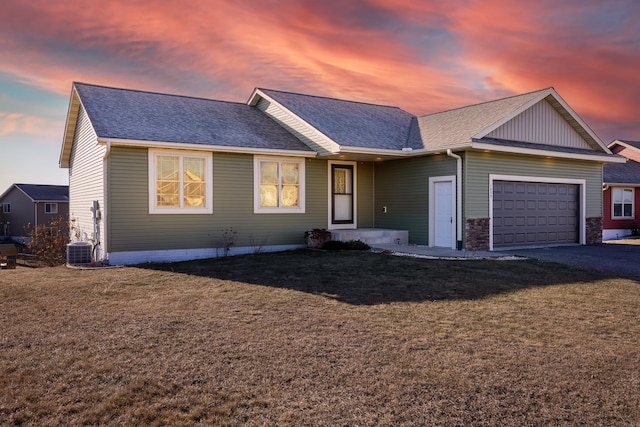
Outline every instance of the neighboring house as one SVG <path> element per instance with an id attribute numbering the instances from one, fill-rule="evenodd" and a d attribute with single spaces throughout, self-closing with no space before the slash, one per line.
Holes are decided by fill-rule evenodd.
<path id="1" fill-rule="evenodd" d="M 12 184 L 0 197 L 0 203 L 2 207 L 0 211 L 0 236 L 9 237 L 16 239 L 21 239 L 29 234 L 34 227 L 41 225 L 49 226 L 51 220 L 56 219 L 60 216 L 68 219 L 69 199 L 69 187 L 56 185 L 18 184 Z"/>
<path id="2" fill-rule="evenodd" d="M 628 159 L 626 163 L 605 165 L 603 173 L 603 240 L 615 239 L 637 233 L 640 228 L 640 216 L 636 211 L 640 203 L 640 141 L 615 140 L 608 145 L 612 152 Z"/>
<path id="3" fill-rule="evenodd" d="M 602 164 L 621 162 L 552 88 L 417 118 L 398 108 L 256 88 L 245 104 L 73 83 L 59 166 L 69 169 L 71 218 L 110 264 L 189 259 L 235 253 L 301 247 L 306 229 L 327 228 L 339 239 L 360 238 L 371 241 L 388 235 L 392 242 L 409 243 L 472 250 L 490 250 L 529 246 L 600 243 L 602 224 Z M 405 230 L 399 235 L 387 230 Z"/>

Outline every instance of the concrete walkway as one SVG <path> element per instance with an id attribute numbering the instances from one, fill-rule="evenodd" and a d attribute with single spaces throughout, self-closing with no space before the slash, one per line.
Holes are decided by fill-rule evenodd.
<path id="1" fill-rule="evenodd" d="M 523 258 L 508 253 L 488 251 L 476 251 L 456 250 L 445 248 L 416 245 L 379 244 L 378 244 L 372 246 L 373 251 L 388 251 L 398 255 L 412 256 L 430 259 L 449 259 L 453 260 L 458 259 L 514 259 Z"/>

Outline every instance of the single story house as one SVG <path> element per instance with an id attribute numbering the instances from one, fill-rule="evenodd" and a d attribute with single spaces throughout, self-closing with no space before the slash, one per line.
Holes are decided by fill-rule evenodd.
<path id="1" fill-rule="evenodd" d="M 30 233 L 33 228 L 43 224 L 48 227 L 52 219 L 57 219 L 60 215 L 68 219 L 69 199 L 69 187 L 57 185 L 21 184 L 12 184 L 0 197 L 0 203 L 2 207 L 0 214 L 0 236 L 21 240 Z"/>
<path id="2" fill-rule="evenodd" d="M 552 88 L 419 117 L 396 107 L 256 88 L 245 104 L 75 83 L 72 88 L 59 166 L 69 169 L 71 218 L 97 248 L 98 256 L 112 264 L 181 260 L 264 250 L 280 250 L 302 246 L 304 231 L 315 228 L 331 229 L 334 239 L 399 242 L 467 250 L 490 250 L 529 246 L 600 243 L 602 224 L 602 165 L 625 161 L 614 154 Z"/>
<path id="3" fill-rule="evenodd" d="M 605 164 L 603 174 L 603 240 L 612 240 L 640 232 L 640 217 L 637 217 L 636 209 L 640 204 L 640 163 L 640 141 L 616 140 L 608 145 L 612 152 L 627 159 L 627 163 L 615 164 Z"/>

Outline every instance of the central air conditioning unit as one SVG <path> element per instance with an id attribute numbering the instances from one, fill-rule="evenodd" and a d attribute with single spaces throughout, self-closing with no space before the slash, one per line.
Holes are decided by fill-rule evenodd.
<path id="1" fill-rule="evenodd" d="M 92 260 L 92 244 L 88 242 L 74 242 L 67 245 L 67 264 L 72 266 L 79 265 L 83 265 L 90 264 Z"/>

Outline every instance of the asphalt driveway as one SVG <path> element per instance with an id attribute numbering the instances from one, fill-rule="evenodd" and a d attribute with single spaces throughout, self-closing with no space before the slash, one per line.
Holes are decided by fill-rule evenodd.
<path id="1" fill-rule="evenodd" d="M 543 260 L 573 265 L 585 268 L 594 269 L 640 280 L 640 244 L 636 241 L 618 241 L 614 243 L 607 243 L 583 246 L 581 245 L 547 248 L 525 249 L 506 251 L 501 252 Z"/>

